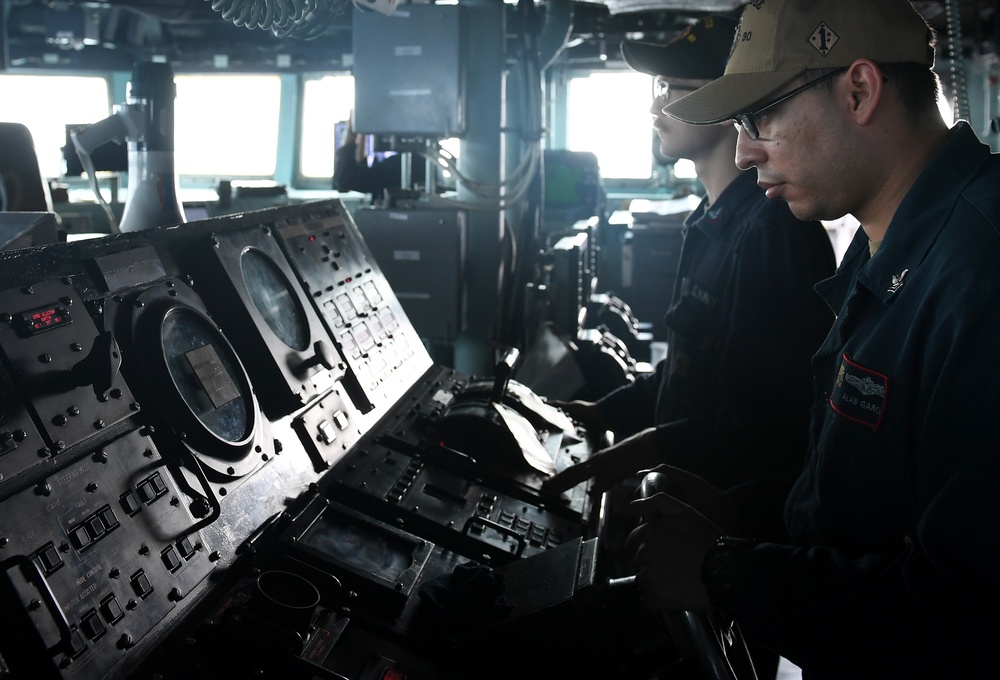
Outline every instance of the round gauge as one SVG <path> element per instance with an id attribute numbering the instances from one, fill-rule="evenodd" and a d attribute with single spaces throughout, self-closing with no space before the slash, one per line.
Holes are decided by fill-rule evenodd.
<path id="1" fill-rule="evenodd" d="M 271 259 L 256 249 L 247 248 L 243 253 L 241 259 L 241 268 L 243 279 L 250 297 L 257 311 L 277 337 L 289 347 L 298 351 L 305 350 L 309 344 L 309 331 L 307 319 L 298 299 L 285 275 Z"/>
<path id="2" fill-rule="evenodd" d="M 210 433 L 228 443 L 239 444 L 251 436 L 254 424 L 253 401 L 248 384 L 243 378 L 242 369 L 230 346 L 211 322 L 192 310 L 182 307 L 174 307 L 166 313 L 160 326 L 160 343 L 168 374 L 189 410 Z"/>

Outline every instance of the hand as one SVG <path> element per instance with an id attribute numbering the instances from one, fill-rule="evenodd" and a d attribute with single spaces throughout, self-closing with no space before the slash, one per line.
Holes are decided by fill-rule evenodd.
<path id="1" fill-rule="evenodd" d="M 581 483 L 593 478 L 591 492 L 598 495 L 620 479 L 636 474 L 641 470 L 659 461 L 663 455 L 658 449 L 655 429 L 650 428 L 603 450 L 592 454 L 587 460 L 569 467 L 544 481 L 542 485 L 542 490 L 549 493 L 560 493 Z"/>
<path id="2" fill-rule="evenodd" d="M 660 473 L 659 490 L 682 503 L 692 507 L 721 529 L 720 535 L 736 536 L 742 533 L 738 510 L 733 500 L 728 494 L 709 483 L 699 476 L 685 470 L 664 464 L 643 472 L 647 473 L 651 472 Z"/>
<path id="3" fill-rule="evenodd" d="M 710 608 L 710 602 L 701 577 L 702 564 L 706 553 L 724 532 L 706 517 L 690 506 L 663 492 L 649 498 L 634 501 L 633 507 L 643 515 L 643 521 L 630 534 L 625 544 L 626 551 L 631 553 L 636 570 L 636 583 L 640 592 L 639 602 L 644 608 L 654 611 L 698 611 Z"/>
<path id="4" fill-rule="evenodd" d="M 600 412 L 597 403 L 578 400 L 570 401 L 546 400 L 546 403 L 565 412 L 568 416 L 582 425 L 589 430 L 598 430 L 602 431 L 610 429 Z"/>
<path id="5" fill-rule="evenodd" d="M 643 522 L 632 532 L 626 543 L 626 550 L 632 552 L 637 569 L 637 583 L 642 593 L 640 600 L 645 608 L 668 611 L 705 609 L 710 605 L 701 578 L 702 563 L 706 552 L 713 546 L 719 536 L 736 534 L 738 519 L 736 506 L 727 495 L 693 474 L 664 464 L 654 470 L 661 474 L 658 494 L 635 501 L 632 505 L 643 517 Z"/>

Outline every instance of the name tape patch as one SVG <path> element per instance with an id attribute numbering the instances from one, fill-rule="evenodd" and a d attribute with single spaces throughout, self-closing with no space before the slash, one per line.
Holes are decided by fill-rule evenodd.
<path id="1" fill-rule="evenodd" d="M 888 390 L 888 377 L 854 362 L 844 353 L 829 402 L 834 411 L 877 432 L 882 420 L 887 402 Z"/>

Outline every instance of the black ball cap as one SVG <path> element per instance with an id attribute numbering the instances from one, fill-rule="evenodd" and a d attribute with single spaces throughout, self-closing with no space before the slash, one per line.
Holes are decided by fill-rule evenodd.
<path id="1" fill-rule="evenodd" d="M 689 27 L 681 34 L 666 44 L 644 41 L 623 41 L 621 45 L 622 55 L 629 66 L 635 70 L 652 75 L 672 78 L 713 80 L 722 76 L 731 52 L 738 23 L 737 19 L 723 15 L 708 15 Z"/>

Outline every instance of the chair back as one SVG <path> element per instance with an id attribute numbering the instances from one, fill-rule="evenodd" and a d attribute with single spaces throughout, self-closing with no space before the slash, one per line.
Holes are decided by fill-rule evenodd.
<path id="1" fill-rule="evenodd" d="M 48 185 L 42 176 L 30 131 L 22 123 L 0 122 L 0 179 L 3 183 L 6 201 L 3 209 L 9 211 L 53 212 L 53 205 Z"/>

